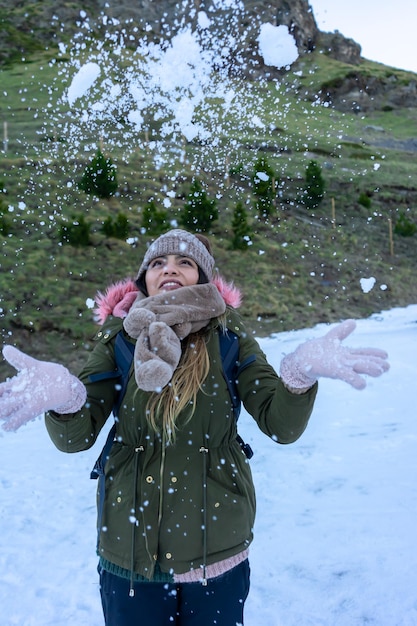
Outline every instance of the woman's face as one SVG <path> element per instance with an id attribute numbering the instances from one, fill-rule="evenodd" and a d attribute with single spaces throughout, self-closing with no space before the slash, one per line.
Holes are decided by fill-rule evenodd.
<path id="1" fill-rule="evenodd" d="M 172 291 L 181 287 L 194 285 L 198 283 L 199 277 L 198 265 L 193 260 L 188 257 L 179 255 L 167 255 L 153 259 L 149 265 L 145 275 L 145 282 L 147 290 L 149 296 L 153 296 L 163 292 Z"/>

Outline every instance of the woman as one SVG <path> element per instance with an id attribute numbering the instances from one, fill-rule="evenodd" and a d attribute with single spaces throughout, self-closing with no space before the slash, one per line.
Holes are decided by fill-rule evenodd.
<path id="1" fill-rule="evenodd" d="M 340 343 L 354 328 L 352 320 L 339 325 L 322 338 L 306 342 L 283 359 L 278 377 L 231 305 L 236 305 L 236 291 L 213 277 L 214 261 L 207 238 L 177 229 L 162 235 L 149 247 L 139 269 L 135 286 L 124 282 L 98 298 L 98 313 L 103 323 L 96 337 L 96 346 L 79 378 L 73 376 L 61 365 L 37 361 L 8 345 L 3 350 L 5 358 L 21 372 L 0 386 L 0 407 L 6 430 L 15 430 L 23 423 L 47 410 L 46 426 L 55 445 L 64 452 L 76 452 L 91 447 L 111 413 L 118 393 L 118 386 L 102 373 L 115 371 L 115 341 L 120 331 L 134 350 L 132 371 L 118 411 L 115 437 L 105 469 L 105 490 L 101 492 L 103 508 L 98 527 L 98 548 L 101 597 L 106 626 L 194 626 L 243 624 L 243 610 L 249 587 L 248 549 L 252 539 L 255 511 L 255 496 L 250 467 L 238 441 L 232 403 L 224 376 L 218 338 L 230 329 L 239 339 L 238 393 L 243 404 L 265 434 L 282 444 L 296 441 L 305 429 L 313 407 L 319 376 L 339 378 L 361 389 L 366 383 L 361 374 L 378 376 L 388 369 L 385 352 L 375 349 L 348 349 Z"/>

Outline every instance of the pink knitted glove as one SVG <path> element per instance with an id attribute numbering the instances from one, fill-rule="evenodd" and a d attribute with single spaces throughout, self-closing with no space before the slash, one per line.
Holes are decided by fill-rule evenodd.
<path id="1" fill-rule="evenodd" d="M 388 356 L 385 351 L 374 348 L 350 348 L 341 346 L 341 341 L 347 337 L 356 327 L 356 323 L 352 320 L 347 320 L 334 328 L 321 338 L 308 341 L 298 346 L 294 352 L 285 356 L 281 362 L 280 373 L 281 378 L 288 387 L 296 389 L 307 388 L 313 385 L 319 377 L 324 377 L 343 380 L 357 389 L 362 389 L 366 387 L 366 380 L 359 374 L 365 374 L 375 377 L 379 376 L 389 369 L 389 365 L 386 360 Z"/>
<path id="2" fill-rule="evenodd" d="M 14 367 L 18 370 L 18 374 L 0 385 L 0 418 L 4 420 L 3 429 L 7 431 L 16 431 L 19 427 L 48 410 L 54 410 L 59 413 L 73 413 L 80 409 L 86 401 L 86 390 L 83 384 L 63 366 L 55 363 L 36 360 L 11 346 L 4 346 L 3 351 L 4 358 Z"/>

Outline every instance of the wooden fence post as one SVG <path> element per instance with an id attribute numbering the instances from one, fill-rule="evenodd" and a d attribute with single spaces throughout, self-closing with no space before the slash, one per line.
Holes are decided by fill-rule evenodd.
<path id="1" fill-rule="evenodd" d="M 331 199 L 331 209 L 332 215 L 331 219 L 333 228 L 336 228 L 336 217 L 335 204 L 335 200 L 333 196 Z"/>
<path id="2" fill-rule="evenodd" d="M 388 217 L 389 233 L 390 251 L 390 255 L 393 256 L 394 256 L 394 245 L 393 236 L 392 219 Z"/>

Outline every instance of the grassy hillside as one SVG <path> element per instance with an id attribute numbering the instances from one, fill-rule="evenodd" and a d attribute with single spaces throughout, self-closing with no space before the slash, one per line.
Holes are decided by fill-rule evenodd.
<path id="1" fill-rule="evenodd" d="M 305 57 L 281 85 L 256 83 L 257 114 L 263 123 L 257 128 L 235 125 L 232 109 L 225 112 L 216 148 L 194 141 L 180 143 L 177 153 L 159 137 L 157 156 L 153 140 L 158 139 L 158 126 L 154 124 L 147 135 L 134 137 L 123 120 L 106 131 L 103 149 L 116 163 L 119 185 L 118 194 L 106 201 L 90 197 L 76 186 L 99 141 L 95 128 L 84 130 L 79 145 L 65 131 L 63 120 L 79 114 L 59 100 L 69 81 L 62 67 L 69 61 L 50 50 L 1 71 L 3 97 L 0 106 L 2 120 L 7 123 L 8 140 L 0 156 L 0 179 L 4 184 L 9 234 L 1 236 L 0 312 L 3 342 L 12 342 L 38 356 L 59 360 L 76 369 L 84 359 L 83 350 L 89 351 L 95 327 L 86 301 L 113 281 L 135 274 L 150 238 L 141 230 L 143 206 L 153 197 L 160 207 L 165 202 L 171 221 L 177 218 L 195 171 L 207 186 L 209 195 L 217 199 L 220 216 L 211 233 L 220 274 L 235 281 L 244 293 L 243 314 L 251 331 L 261 334 L 313 325 L 317 323 L 370 315 L 383 309 L 417 302 L 417 283 L 414 278 L 417 256 L 417 237 L 389 236 L 401 213 L 417 225 L 416 142 L 413 134 L 416 127 L 417 109 L 385 109 L 367 114 L 347 114 L 314 103 L 314 96 L 326 81 L 342 78 L 349 68 L 318 53 Z M 275 211 L 267 221 L 257 218 L 250 181 L 257 156 L 265 155 L 276 173 L 278 188 Z M 326 183 L 326 196 L 317 210 L 307 210 L 299 201 L 307 164 L 312 158 L 320 163 Z M 230 250 L 232 213 L 237 201 L 244 201 L 253 230 L 252 245 L 244 252 Z M 60 242 L 59 229 L 63 221 L 76 219 L 82 214 L 91 226 L 91 245 L 77 248 Z M 103 235 L 103 220 L 121 213 L 129 217 L 129 243 Z M 373 75 L 386 71 L 383 66 L 366 62 L 361 69 Z M 377 283 L 368 294 L 362 289 L 360 279 L 374 277 Z M 367 208 L 358 202 L 362 193 L 371 199 Z M 235 85 L 243 100 L 249 86 Z M 416 77 L 397 71 L 397 78 L 406 81 Z M 164 150 L 172 156 L 163 160 Z"/>

